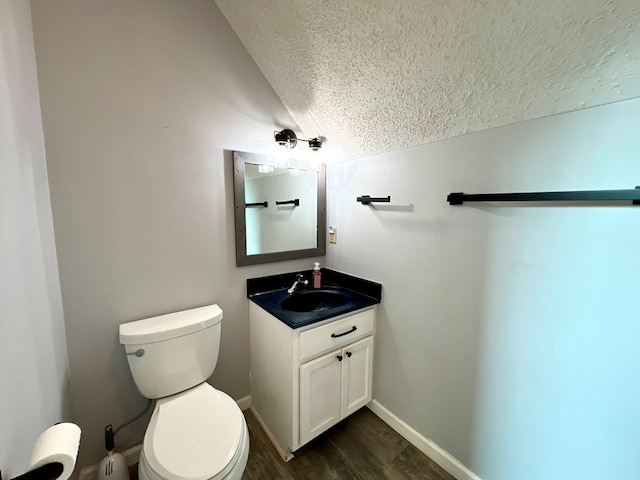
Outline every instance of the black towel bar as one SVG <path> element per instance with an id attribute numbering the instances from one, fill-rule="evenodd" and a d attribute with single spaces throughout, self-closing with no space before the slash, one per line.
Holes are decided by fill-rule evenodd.
<path id="1" fill-rule="evenodd" d="M 372 197 L 368 195 L 357 196 L 357 202 L 359 202 L 364 205 L 367 205 L 371 203 L 389 203 L 391 199 L 391 197 L 390 196 L 384 197 Z"/>
<path id="2" fill-rule="evenodd" d="M 513 202 L 536 201 L 542 202 L 551 201 L 583 201 L 588 202 L 611 201 L 632 201 L 633 205 L 640 205 L 640 186 L 634 189 L 622 190 L 567 191 L 542 192 L 506 193 L 466 194 L 461 192 L 451 193 L 446 197 L 450 205 L 461 205 L 465 202 Z"/>
<path id="3" fill-rule="evenodd" d="M 276 201 L 276 205 L 284 205 L 291 204 L 295 206 L 299 206 L 300 204 L 300 200 L 297 198 L 295 199 L 283 201 Z"/>
<path id="4" fill-rule="evenodd" d="M 247 203 L 246 202 L 245 207 L 268 207 L 268 202 L 266 201 L 262 202 Z"/>

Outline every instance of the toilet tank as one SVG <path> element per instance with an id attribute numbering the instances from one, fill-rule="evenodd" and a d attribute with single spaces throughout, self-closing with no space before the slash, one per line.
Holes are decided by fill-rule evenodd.
<path id="1" fill-rule="evenodd" d="M 216 305 L 206 306 L 121 324 L 119 330 L 120 343 L 124 345 L 127 358 L 136 386 L 145 397 L 155 399 L 178 393 L 206 381 L 212 374 L 216 365 L 219 351 L 221 322 L 224 312 Z"/>

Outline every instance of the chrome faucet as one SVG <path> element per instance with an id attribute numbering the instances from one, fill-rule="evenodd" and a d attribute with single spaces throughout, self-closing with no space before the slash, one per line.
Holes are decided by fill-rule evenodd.
<path id="1" fill-rule="evenodd" d="M 296 274 L 296 279 L 293 285 L 287 291 L 287 293 L 291 295 L 292 294 L 296 292 L 300 284 L 304 285 L 308 285 L 309 281 L 305 279 L 303 274 Z"/>

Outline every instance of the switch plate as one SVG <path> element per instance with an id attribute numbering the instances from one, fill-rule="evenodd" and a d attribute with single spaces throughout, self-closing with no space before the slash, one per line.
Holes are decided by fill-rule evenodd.
<path id="1" fill-rule="evenodd" d="M 333 226 L 334 225 L 329 225 L 328 228 L 329 239 L 329 243 L 335 244 L 337 239 L 337 227 Z"/>

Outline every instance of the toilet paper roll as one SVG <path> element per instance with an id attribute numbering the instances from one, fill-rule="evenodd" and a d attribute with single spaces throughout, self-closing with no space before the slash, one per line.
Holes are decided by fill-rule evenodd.
<path id="1" fill-rule="evenodd" d="M 78 452 L 81 433 L 80 427 L 72 423 L 60 423 L 49 428 L 42 433 L 38 438 L 34 446 L 29 470 L 35 469 L 49 463 L 58 462 L 63 465 L 63 471 L 57 480 L 67 480 L 71 475 L 74 469 Z"/>

